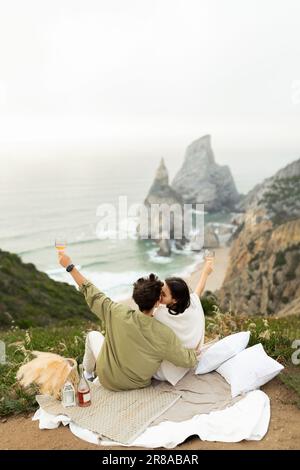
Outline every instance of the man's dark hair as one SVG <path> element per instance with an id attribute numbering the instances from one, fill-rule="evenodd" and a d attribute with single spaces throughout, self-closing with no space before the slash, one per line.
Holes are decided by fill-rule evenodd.
<path id="1" fill-rule="evenodd" d="M 177 277 L 172 277 L 165 279 L 165 281 L 169 288 L 172 296 L 176 303 L 167 306 L 169 313 L 173 315 L 177 315 L 183 313 L 190 305 L 190 294 L 188 286 L 185 281 L 181 278 Z"/>
<path id="2" fill-rule="evenodd" d="M 139 278 L 133 285 L 133 299 L 136 303 L 141 311 L 150 311 L 154 306 L 160 297 L 163 284 L 155 274 L 151 273 L 148 277 L 143 278 Z"/>

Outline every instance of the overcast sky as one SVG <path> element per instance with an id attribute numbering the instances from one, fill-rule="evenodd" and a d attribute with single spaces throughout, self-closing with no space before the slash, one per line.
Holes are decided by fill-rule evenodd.
<path id="1" fill-rule="evenodd" d="M 143 156 L 157 158 L 164 155 L 173 172 L 183 157 L 185 147 L 193 140 L 207 133 L 211 134 L 217 161 L 231 165 L 234 174 L 256 179 L 260 164 L 262 174 L 266 176 L 290 161 L 300 157 L 300 4 L 298 0 L 73 0 L 0 0 L 0 157 L 23 158 L 27 155 L 36 155 L 42 159 L 58 153 L 85 152 L 111 158 L 133 159 Z"/>

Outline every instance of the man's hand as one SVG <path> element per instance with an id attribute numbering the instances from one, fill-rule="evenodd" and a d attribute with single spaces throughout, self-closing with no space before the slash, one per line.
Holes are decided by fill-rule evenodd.
<path id="1" fill-rule="evenodd" d="M 200 354 L 202 350 L 201 345 L 201 340 L 196 347 L 195 349 L 196 353 L 197 358 Z"/>
<path id="2" fill-rule="evenodd" d="M 71 264 L 72 264 L 71 258 L 65 254 L 64 253 L 60 253 L 58 254 L 59 258 L 59 262 L 61 266 L 65 268 Z"/>
<path id="3" fill-rule="evenodd" d="M 77 284 L 78 286 L 82 286 L 87 280 L 76 268 L 75 266 L 70 273 L 70 274 L 73 278 Z M 67 268 L 72 262 L 70 257 L 63 253 L 58 253 L 59 258 L 59 262 L 62 267 Z"/>

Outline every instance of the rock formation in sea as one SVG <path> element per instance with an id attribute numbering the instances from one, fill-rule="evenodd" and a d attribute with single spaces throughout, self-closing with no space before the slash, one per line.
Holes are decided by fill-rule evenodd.
<path id="1" fill-rule="evenodd" d="M 168 172 L 163 159 L 156 173 L 154 181 L 144 202 L 149 211 L 148 220 L 149 229 L 141 230 L 141 223 L 137 231 L 141 238 L 152 238 L 159 244 L 159 255 L 167 256 L 171 254 L 171 240 L 175 240 L 176 248 L 182 248 L 189 240 L 193 250 L 197 251 L 202 248 L 202 242 L 206 248 L 217 248 L 221 243 L 213 224 L 205 224 L 204 237 L 194 233 L 188 241 L 187 236 L 180 240 L 174 234 L 174 222 L 183 228 L 183 222 L 182 213 L 176 213 L 171 223 L 169 239 L 161 236 L 164 231 L 159 214 L 150 214 L 150 207 L 155 204 L 164 205 L 170 207 L 176 204 L 183 208 L 184 204 L 205 203 L 204 209 L 211 212 L 216 211 L 227 211 L 235 209 L 235 204 L 241 199 L 236 189 L 229 167 L 216 164 L 211 146 L 210 136 L 204 136 L 191 144 L 187 149 L 183 166 L 175 178 L 172 187 L 169 183 Z M 155 233 L 153 237 L 153 228 Z M 152 231 L 150 229 L 150 221 Z"/>
<path id="2" fill-rule="evenodd" d="M 211 145 L 211 138 L 208 134 L 191 143 L 186 150 L 183 165 L 176 175 L 172 183 L 172 188 L 183 197 L 184 202 L 189 203 L 201 203 L 205 204 L 205 210 L 212 212 L 235 210 L 236 205 L 241 198 L 236 188 L 230 169 L 227 165 L 220 165 L 216 163 L 213 151 Z"/>
<path id="3" fill-rule="evenodd" d="M 240 206 L 245 210 L 242 220 L 232 239 L 229 264 L 222 288 L 216 293 L 219 299 L 221 308 L 251 315 L 260 314 L 276 314 L 290 312 L 299 313 L 300 283 L 300 159 L 282 169 L 272 177 L 265 180 L 246 195 Z"/>
<path id="4" fill-rule="evenodd" d="M 169 185 L 169 180 L 168 171 L 165 164 L 163 157 L 156 172 L 155 178 L 153 183 L 151 187 L 145 200 L 145 205 L 158 204 L 166 203 L 170 205 L 174 204 L 178 204 L 182 205 L 183 201 L 181 196 Z"/>
<path id="5" fill-rule="evenodd" d="M 185 242 L 185 237 L 177 238 L 177 233 L 175 230 L 176 225 L 183 233 L 183 218 L 182 214 L 183 202 L 182 198 L 169 184 L 168 172 L 163 159 L 162 158 L 156 173 L 154 181 L 144 202 L 144 204 L 148 211 L 148 227 L 146 231 L 141 229 L 141 224 L 138 229 L 140 236 L 143 234 L 143 238 L 151 238 L 157 242 L 159 247 L 158 255 L 163 256 L 169 256 L 171 253 L 171 245 L 170 240 L 175 240 L 177 248 L 181 248 Z M 163 222 L 162 213 L 166 215 L 167 208 L 171 209 L 176 207 L 179 209 L 175 212 L 175 216 L 170 218 L 170 227 L 164 227 Z M 150 208 L 154 205 L 161 205 L 161 210 L 151 212 Z"/>

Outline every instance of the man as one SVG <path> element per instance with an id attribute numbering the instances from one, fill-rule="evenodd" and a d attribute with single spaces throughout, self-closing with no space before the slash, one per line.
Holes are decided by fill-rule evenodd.
<path id="1" fill-rule="evenodd" d="M 85 354 L 83 364 L 88 373 L 92 373 L 96 364 L 96 372 L 100 382 L 105 388 L 116 391 L 142 388 L 150 385 L 151 379 L 160 366 L 162 361 L 166 360 L 177 366 L 191 368 L 197 364 L 196 350 L 184 348 L 174 332 L 167 326 L 162 324 L 153 317 L 154 310 L 159 305 L 163 283 L 153 274 L 146 278 L 140 278 L 134 283 L 133 297 L 140 310 L 134 310 L 123 304 L 114 302 L 99 290 L 76 269 L 67 255 L 59 254 L 59 263 L 70 273 L 84 295 L 88 305 L 93 313 L 100 319 L 102 328 L 105 332 L 105 337 L 98 332 L 91 332 L 87 337 Z M 95 338 L 98 346 L 93 345 Z"/>

